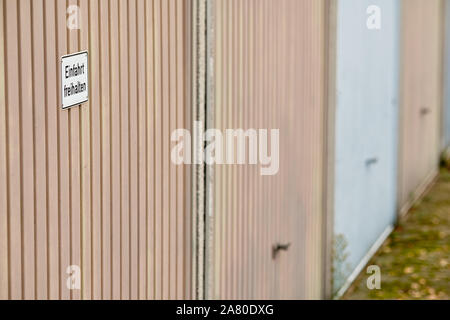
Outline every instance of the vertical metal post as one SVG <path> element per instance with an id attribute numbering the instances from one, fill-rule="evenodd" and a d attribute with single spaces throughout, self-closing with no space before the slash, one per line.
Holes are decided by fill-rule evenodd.
<path id="1" fill-rule="evenodd" d="M 193 120 L 192 126 L 193 130 L 192 134 L 193 138 L 193 162 L 192 166 L 193 170 L 192 188 L 193 238 L 193 263 L 192 267 L 193 285 L 193 299 L 205 299 L 204 281 L 205 273 L 204 267 L 205 265 L 205 167 L 203 159 L 204 144 L 203 141 L 203 133 L 206 127 L 206 20 L 206 7 L 207 0 L 193 0 L 193 9 L 192 13 L 193 29 L 193 50 L 192 54 L 193 76 L 192 82 Z"/>
<path id="2" fill-rule="evenodd" d="M 214 290 L 214 261 L 213 257 L 214 247 L 214 173 L 215 165 L 206 165 L 205 194 L 205 285 L 205 299 L 212 299 Z M 206 130 L 210 129 L 214 129 L 215 125 L 215 42 L 215 0 L 207 0 L 206 7 L 206 64 L 207 62 L 206 71 Z"/>
<path id="3" fill-rule="evenodd" d="M 325 139 L 324 148 L 324 157 L 323 161 L 325 173 L 324 176 L 324 200 L 323 198 L 324 217 L 322 225 L 323 241 L 323 281 L 322 285 L 323 291 L 323 298 L 330 299 L 333 293 L 333 271 L 332 273 L 333 257 L 334 219 L 334 177 L 335 155 L 335 115 L 336 93 L 336 50 L 337 10 L 337 0 L 327 0 L 325 7 L 326 34 L 325 39 L 325 53 L 324 55 L 326 71 L 324 91 L 325 101 L 324 126 L 324 135 Z"/>

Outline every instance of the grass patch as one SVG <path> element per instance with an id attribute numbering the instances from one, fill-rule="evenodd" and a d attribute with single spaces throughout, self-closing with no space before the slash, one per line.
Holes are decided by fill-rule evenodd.
<path id="1" fill-rule="evenodd" d="M 450 170 L 442 169 L 437 182 L 423 199 L 413 207 L 406 217 L 400 221 L 398 226 L 369 263 L 369 265 L 378 265 L 381 269 L 381 289 L 369 290 L 366 285 L 368 275 L 363 271 L 358 277 L 342 299 L 442 299 L 446 300 L 450 299 Z"/>

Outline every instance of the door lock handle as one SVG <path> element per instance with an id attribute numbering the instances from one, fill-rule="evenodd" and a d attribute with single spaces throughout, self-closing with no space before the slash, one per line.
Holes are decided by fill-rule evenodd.
<path id="1" fill-rule="evenodd" d="M 431 113 L 431 109 L 426 107 L 422 107 L 420 111 L 421 115 L 424 116 L 430 113 Z"/>
<path id="2" fill-rule="evenodd" d="M 283 251 L 288 251 L 288 250 L 291 245 L 291 243 L 281 244 L 283 243 L 278 243 L 274 245 L 273 246 L 272 250 L 273 256 L 274 260 L 275 259 L 278 253 L 278 252 Z"/>
<path id="3" fill-rule="evenodd" d="M 370 158 L 366 160 L 366 166 L 368 166 L 368 167 L 377 163 L 378 163 L 378 158 L 374 157 L 372 158 Z"/>

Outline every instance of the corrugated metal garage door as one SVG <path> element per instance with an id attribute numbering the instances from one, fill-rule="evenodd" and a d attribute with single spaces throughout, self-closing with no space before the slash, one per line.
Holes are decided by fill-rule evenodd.
<path id="1" fill-rule="evenodd" d="M 334 216 L 335 226 L 334 286 L 336 291 L 342 287 L 349 276 L 359 274 L 362 260 L 380 237 L 385 236 L 395 222 L 397 214 L 396 198 L 397 182 L 397 165 L 399 90 L 398 86 L 400 45 L 400 0 L 346 0 L 338 2 L 337 64 L 336 111 L 335 208 Z M 376 5 L 380 9 L 381 19 L 380 29 L 369 29 L 366 22 L 373 14 L 368 14 L 366 9 Z"/>
<path id="2" fill-rule="evenodd" d="M 401 95 L 402 105 L 400 125 L 399 196 L 400 210 L 402 214 L 406 212 L 417 196 L 421 194 L 437 173 L 439 161 L 442 96 L 442 75 L 443 69 L 442 58 L 443 50 L 442 45 L 444 8 L 441 0 L 410 0 L 402 2 L 402 52 Z"/>
<path id="3" fill-rule="evenodd" d="M 216 85 L 216 127 L 224 133 L 226 129 L 280 129 L 280 167 L 277 175 L 261 177 L 259 166 L 217 166 L 215 176 L 215 220 L 213 260 L 213 292 L 210 297 L 227 299 L 306 298 L 319 298 L 322 294 L 322 221 L 324 193 L 324 149 L 326 80 L 325 63 L 325 35 L 326 29 L 325 0 L 217 0 L 216 5 L 215 27 Z M 289 250 L 272 257 L 272 246 L 278 243 L 291 243 Z"/>
<path id="4" fill-rule="evenodd" d="M 444 71 L 445 75 L 444 80 L 445 80 L 444 85 L 444 110 L 442 120 L 442 148 L 448 152 L 448 148 L 450 147 L 450 0 L 445 0 L 445 36 L 444 40 L 445 46 L 444 57 L 444 64 L 445 68 Z"/>
<path id="5" fill-rule="evenodd" d="M 180 0 L 101 0 L 97 1 L 79 0 L 0 0 L 0 172 L 0 298 L 50 299 L 187 298 L 191 297 L 190 278 L 190 212 L 185 202 L 190 195 L 187 168 L 173 166 L 170 161 L 170 132 L 185 125 L 189 116 L 188 81 L 188 44 L 190 1 Z M 90 102 L 64 112 L 60 107 L 59 84 L 59 63 L 62 55 L 88 49 L 90 60 Z M 81 14 L 81 29 L 72 31 L 66 28 L 66 7 L 78 4 Z M 68 290 L 66 270 L 71 264 L 81 267 L 82 290 Z"/>

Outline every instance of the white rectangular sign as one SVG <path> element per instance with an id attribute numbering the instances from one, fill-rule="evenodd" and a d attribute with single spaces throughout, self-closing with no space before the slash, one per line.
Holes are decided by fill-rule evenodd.
<path id="1" fill-rule="evenodd" d="M 62 109 L 66 109 L 83 103 L 88 101 L 89 94 L 88 73 L 88 51 L 66 55 L 61 58 L 61 99 Z"/>

